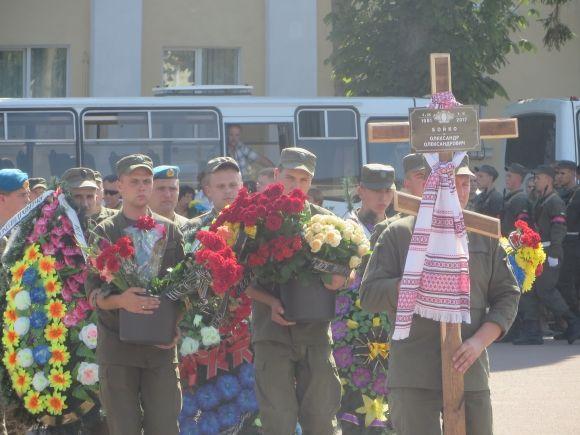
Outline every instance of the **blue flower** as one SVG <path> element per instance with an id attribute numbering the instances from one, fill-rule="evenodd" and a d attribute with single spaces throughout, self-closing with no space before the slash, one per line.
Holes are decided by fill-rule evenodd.
<path id="1" fill-rule="evenodd" d="M 38 273 L 36 269 L 32 267 L 28 267 L 24 273 L 22 277 L 22 281 L 25 286 L 31 287 L 35 284 L 38 277 Z"/>
<path id="2" fill-rule="evenodd" d="M 241 413 L 239 407 L 234 403 L 230 403 L 222 406 L 218 409 L 218 417 L 222 431 L 223 430 L 230 428 L 236 425 L 240 422 Z"/>
<path id="3" fill-rule="evenodd" d="M 249 388 L 253 388 L 255 383 L 254 368 L 253 364 L 245 363 L 240 366 L 238 377 L 243 387 Z"/>
<path id="4" fill-rule="evenodd" d="M 508 258 L 509 262 L 512 267 L 512 271 L 517 281 L 519 287 L 520 286 L 521 287 L 525 279 L 525 273 L 524 271 L 517 263 L 514 255 L 509 255 Z"/>
<path id="5" fill-rule="evenodd" d="M 217 416 L 215 412 L 204 412 L 201 417 L 198 425 L 201 434 L 206 435 L 214 435 L 219 433 L 220 427 L 219 421 Z"/>
<path id="6" fill-rule="evenodd" d="M 37 364 L 41 365 L 42 366 L 46 364 L 50 358 L 51 356 L 51 352 L 48 346 L 46 345 L 39 345 L 41 346 L 36 346 L 33 350 L 33 357 Z"/>
<path id="7" fill-rule="evenodd" d="M 46 314 L 42 311 L 35 311 L 31 314 L 30 319 L 30 323 L 33 328 L 38 329 L 44 329 L 47 323 L 47 318 Z"/>
<path id="8" fill-rule="evenodd" d="M 34 287 L 30 293 L 31 299 L 32 302 L 36 304 L 44 304 L 47 298 L 46 295 L 45 289 L 42 287 Z"/>
<path id="9" fill-rule="evenodd" d="M 219 377 L 216 383 L 218 389 L 220 393 L 222 398 L 228 401 L 232 399 L 237 396 L 241 388 L 239 382 L 235 376 L 226 374 Z"/>
<path id="10" fill-rule="evenodd" d="M 205 384 L 198 389 L 196 393 L 196 397 L 198 405 L 203 411 L 207 411 L 212 409 L 216 407 L 219 403 L 220 399 L 220 394 L 215 385 L 211 384 Z"/>
<path id="11" fill-rule="evenodd" d="M 256 412 L 258 409 L 258 405 L 256 396 L 254 391 L 252 387 L 252 389 L 243 389 L 238 396 L 236 400 L 237 404 L 239 407 L 242 413 L 252 412 Z"/>
<path id="12" fill-rule="evenodd" d="M 194 395 L 190 393 L 185 393 L 183 396 L 183 401 L 181 414 L 189 417 L 193 417 L 199 410 L 199 407 L 196 400 Z"/>
<path id="13" fill-rule="evenodd" d="M 199 427 L 199 423 L 192 419 L 185 419 L 180 421 L 180 435 L 199 435 L 202 433 Z"/>

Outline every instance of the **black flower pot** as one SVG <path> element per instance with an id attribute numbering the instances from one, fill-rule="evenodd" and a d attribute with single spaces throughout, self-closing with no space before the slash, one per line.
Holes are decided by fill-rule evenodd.
<path id="1" fill-rule="evenodd" d="M 140 314 L 132 313 L 123 309 L 120 310 L 120 340 L 129 343 L 145 345 L 166 345 L 172 343 L 175 337 L 178 312 L 178 303 L 174 302 L 163 296 L 160 296 L 160 304 L 153 314 Z"/>
<path id="2" fill-rule="evenodd" d="M 332 321 L 335 317 L 335 304 L 336 292 L 326 289 L 320 279 L 317 277 L 313 279 L 306 281 L 295 279 L 291 280 L 285 284 L 280 284 L 280 296 L 282 304 L 284 308 L 284 316 L 287 320 L 299 323 Z"/>

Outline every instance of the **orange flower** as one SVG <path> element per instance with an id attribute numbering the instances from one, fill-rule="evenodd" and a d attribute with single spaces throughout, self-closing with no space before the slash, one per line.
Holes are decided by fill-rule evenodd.
<path id="1" fill-rule="evenodd" d="M 6 352 L 3 359 L 4 364 L 6 365 L 8 369 L 12 369 L 16 366 L 17 360 L 17 352 L 15 351 L 9 351 L 11 352 Z"/>
<path id="2" fill-rule="evenodd" d="M 43 257 L 39 260 L 38 265 L 39 270 L 42 277 L 46 277 L 55 273 L 55 264 L 56 262 L 54 258 L 49 256 L 44 256 L 46 257 Z"/>
<path id="3" fill-rule="evenodd" d="M 59 300 L 55 300 L 48 303 L 45 307 L 47 311 L 48 317 L 52 320 L 59 320 L 64 317 L 66 313 L 66 309 L 63 303 Z"/>
<path id="4" fill-rule="evenodd" d="M 53 393 L 55 394 L 46 396 L 45 403 L 48 412 L 53 415 L 58 415 L 62 414 L 63 410 L 65 407 L 65 398 L 58 393 Z"/>
<path id="5" fill-rule="evenodd" d="M 56 295 L 60 292 L 61 288 L 61 283 L 55 278 L 50 278 L 43 281 L 45 290 L 48 297 L 52 297 Z"/>
<path id="6" fill-rule="evenodd" d="M 9 324 L 13 324 L 17 319 L 18 317 L 15 310 L 13 309 L 8 309 L 4 312 L 3 316 L 5 320 L 5 322 Z"/>
<path id="7" fill-rule="evenodd" d="M 11 269 L 12 277 L 12 281 L 15 282 L 19 283 L 21 280 L 25 271 L 27 270 L 28 266 L 26 263 L 22 262 L 17 262 Z"/>
<path id="8" fill-rule="evenodd" d="M 57 322 L 58 323 L 53 323 L 49 325 L 45 328 L 45 337 L 48 341 L 53 342 L 63 342 L 66 337 L 66 331 L 65 327 L 61 324 Z"/>
<path id="9" fill-rule="evenodd" d="M 70 359 L 70 355 L 63 346 L 53 346 L 51 349 L 51 357 L 49 361 L 53 366 L 59 366 L 66 365 Z"/>
<path id="10" fill-rule="evenodd" d="M 14 385 L 14 389 L 19 396 L 21 396 L 29 389 L 31 381 L 30 375 L 22 370 L 15 374 L 13 379 Z"/>
<path id="11" fill-rule="evenodd" d="M 29 391 L 24 400 L 25 406 L 30 413 L 36 414 L 42 411 L 44 406 L 39 393 L 31 390 Z"/>
<path id="12" fill-rule="evenodd" d="M 31 246 L 25 250 L 24 256 L 24 260 L 29 262 L 33 262 L 39 258 L 40 256 L 38 245 L 33 245 Z"/>
<path id="13" fill-rule="evenodd" d="M 11 329 L 6 331 L 5 332 L 3 339 L 3 343 L 7 346 L 14 346 L 18 344 L 18 336 L 14 330 Z"/>

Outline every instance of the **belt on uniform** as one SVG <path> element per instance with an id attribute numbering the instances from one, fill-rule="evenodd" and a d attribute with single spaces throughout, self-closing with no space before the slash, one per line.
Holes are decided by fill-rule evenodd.
<path id="1" fill-rule="evenodd" d="M 549 241 L 545 241 L 547 242 L 541 242 L 542 247 L 545 247 L 543 248 L 551 246 L 551 242 Z"/>
<path id="2" fill-rule="evenodd" d="M 567 231 L 566 236 L 576 236 L 580 235 L 580 232 L 568 232 Z"/>

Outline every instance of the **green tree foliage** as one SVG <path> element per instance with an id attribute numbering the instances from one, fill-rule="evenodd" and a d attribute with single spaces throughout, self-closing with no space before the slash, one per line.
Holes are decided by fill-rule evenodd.
<path id="1" fill-rule="evenodd" d="M 517 53 L 534 50 L 531 41 L 516 37 L 517 33 L 527 27 L 530 19 L 540 19 L 538 11 L 533 8 L 534 0 L 515 2 L 511 0 L 334 0 L 332 11 L 325 19 L 332 25 L 330 36 L 334 49 L 328 61 L 332 64 L 335 77 L 348 95 L 365 95 L 420 96 L 430 93 L 428 55 L 432 52 L 449 52 L 452 56 L 453 90 L 458 100 L 467 103 L 483 104 L 496 95 L 507 97 L 505 89 L 491 77 L 507 64 L 507 55 L 512 52 Z M 569 0 L 535 0 L 551 6 L 552 13 L 542 21 L 546 30 L 545 45 L 558 49 L 574 35 L 560 20 L 560 7 Z"/>

